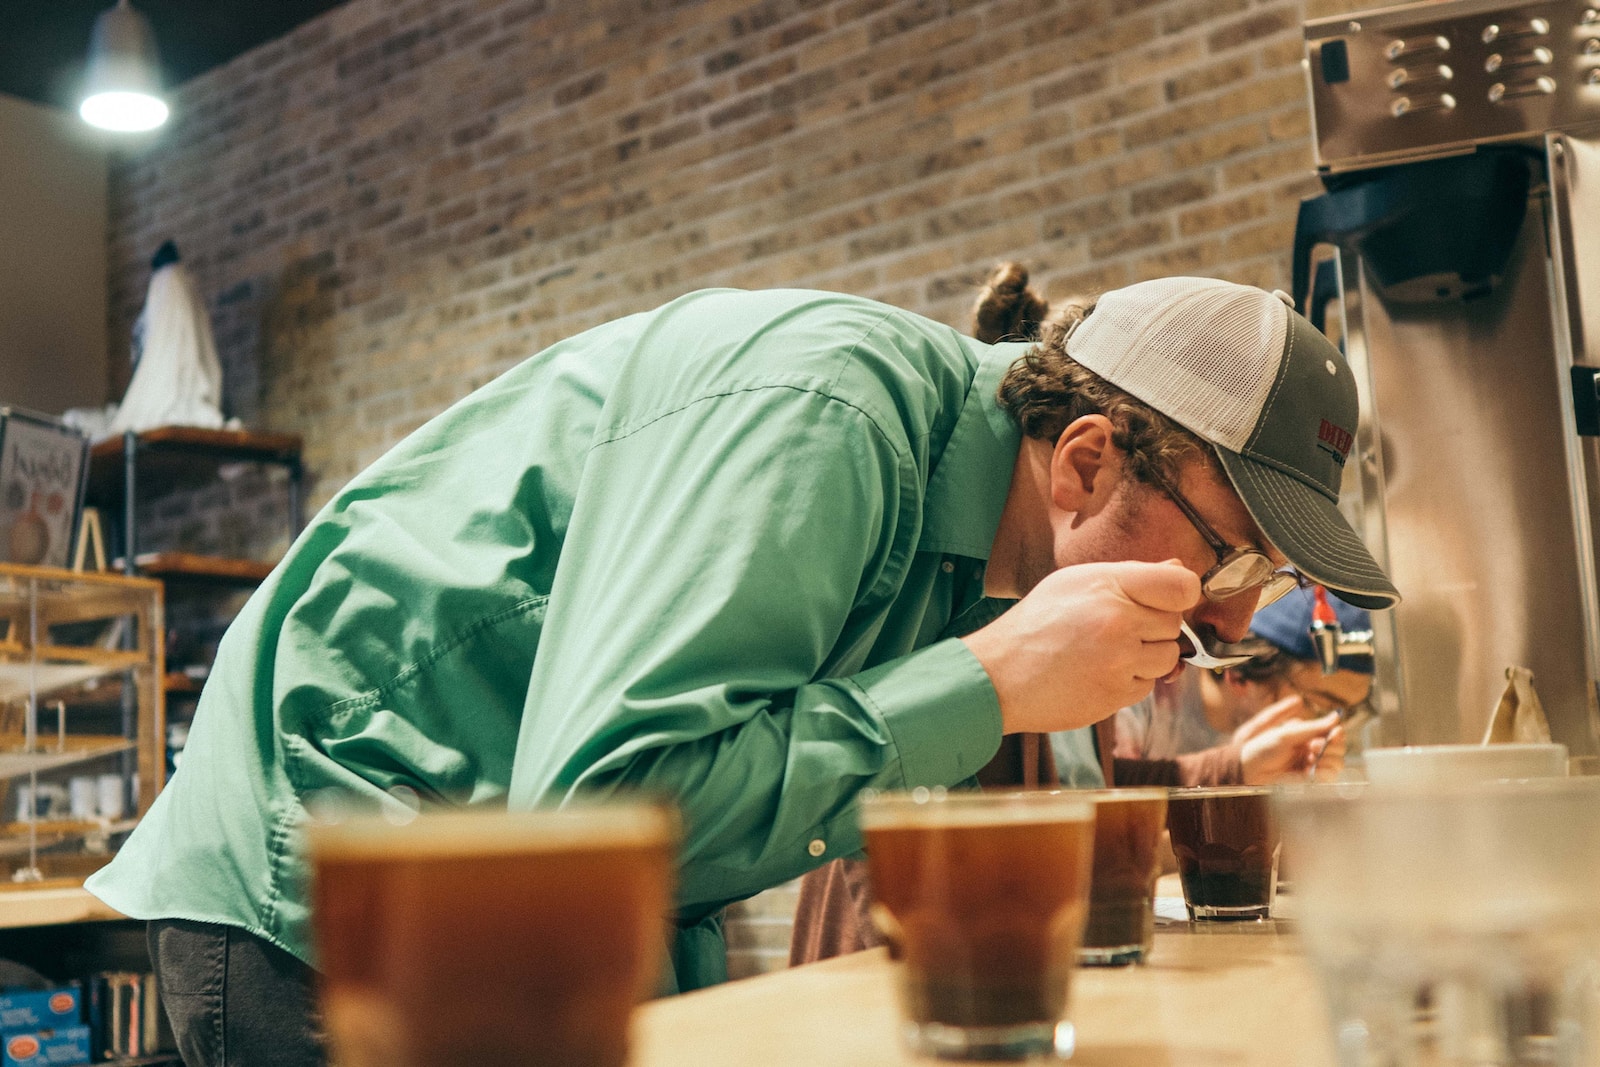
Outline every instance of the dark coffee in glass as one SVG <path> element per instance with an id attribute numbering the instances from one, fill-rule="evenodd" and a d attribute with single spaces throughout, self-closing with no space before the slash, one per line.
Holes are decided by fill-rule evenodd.
<path id="1" fill-rule="evenodd" d="M 1275 893 L 1280 840 L 1270 802 L 1270 790 L 1265 787 L 1238 786 L 1172 790 L 1169 796 L 1167 822 L 1179 868 L 1187 909 L 1192 920 L 1261 920 L 1269 916 Z"/>
<path id="2" fill-rule="evenodd" d="M 1117 789 L 1088 793 L 1096 802 L 1093 870 L 1089 914 L 1078 961 L 1093 965 L 1119 965 L 1144 961 L 1151 948 L 1154 930 L 1153 895 L 1159 872 L 1159 844 L 1166 817 L 1167 789 Z"/>
<path id="3" fill-rule="evenodd" d="M 874 919 L 897 961 L 906 1042 L 917 1054 L 950 1060 L 1022 1060 L 1065 1055 L 1074 1043 L 1066 1006 L 1088 903 L 1094 829 L 1094 805 L 1080 794 L 1046 793 L 933 795 L 921 793 L 879 795 L 863 800 L 861 813 L 874 896 Z"/>

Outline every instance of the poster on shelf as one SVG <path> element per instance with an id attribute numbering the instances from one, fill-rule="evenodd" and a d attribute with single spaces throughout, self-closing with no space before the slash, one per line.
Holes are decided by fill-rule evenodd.
<path id="1" fill-rule="evenodd" d="M 66 568 L 70 563 L 85 487 L 89 440 L 56 420 L 0 406 L 0 562 Z"/>

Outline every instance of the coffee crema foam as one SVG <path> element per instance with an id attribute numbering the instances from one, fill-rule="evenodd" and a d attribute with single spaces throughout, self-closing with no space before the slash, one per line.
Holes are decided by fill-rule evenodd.
<path id="1" fill-rule="evenodd" d="M 890 800 L 861 808 L 861 822 L 863 829 L 958 827 L 962 828 L 999 827 L 1022 824 L 1029 825 L 1093 821 L 1094 801 L 1087 799 L 1052 798 L 1047 802 L 992 795 L 978 795 L 972 798 L 951 797 L 925 802 Z"/>
<path id="2" fill-rule="evenodd" d="M 323 857 L 384 858 L 400 853 L 413 857 L 439 857 L 632 848 L 647 846 L 676 835 L 676 821 L 669 809 L 632 806 L 612 808 L 597 806 L 578 809 L 556 809 L 509 813 L 503 810 L 476 812 L 427 812 L 400 824 L 369 818 L 312 823 L 308 830 L 313 849 Z"/>

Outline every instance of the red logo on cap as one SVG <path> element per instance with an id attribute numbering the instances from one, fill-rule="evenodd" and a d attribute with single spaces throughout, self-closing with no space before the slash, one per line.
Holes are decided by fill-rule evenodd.
<path id="1" fill-rule="evenodd" d="M 64 1014 L 73 1010 L 75 1006 L 75 999 L 72 993 L 60 992 L 53 995 L 49 1001 L 49 1009 L 56 1014 Z"/>
<path id="2" fill-rule="evenodd" d="M 14 1060 L 25 1060 L 36 1056 L 40 1051 L 41 1045 L 37 1038 L 31 1035 L 19 1035 L 11 1039 L 7 1044 L 7 1052 Z"/>
<path id="3" fill-rule="evenodd" d="M 1319 443 L 1329 446 L 1330 450 L 1337 453 L 1338 461 L 1342 466 L 1353 444 L 1353 436 L 1351 432 L 1325 419 L 1321 420 L 1318 435 Z"/>

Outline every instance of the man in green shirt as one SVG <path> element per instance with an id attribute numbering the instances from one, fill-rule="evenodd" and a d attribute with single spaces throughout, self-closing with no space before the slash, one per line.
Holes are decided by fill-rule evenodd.
<path id="1" fill-rule="evenodd" d="M 958 785 L 986 764 L 1005 733 L 1078 728 L 1138 700 L 1179 662 L 1181 619 L 1222 640 L 1242 638 L 1261 591 L 1281 591 L 1287 562 L 1353 600 L 1384 606 L 1395 592 L 1335 510 L 1339 471 L 1357 415 L 1354 385 L 1338 351 L 1270 294 L 1217 281 L 1172 279 L 1109 293 L 1077 331 L 1048 331 L 1041 345 L 979 343 L 924 318 L 863 299 L 810 291 L 706 291 L 588 331 L 538 354 L 431 420 L 349 484 L 322 510 L 227 632 L 197 713 L 182 767 L 114 862 L 88 886 L 118 911 L 147 920 L 165 1001 L 189 1065 L 319 1063 L 311 1006 L 305 866 L 296 841 L 309 804 L 323 790 L 381 805 L 530 806 L 642 788 L 674 796 L 684 817 L 674 967 L 679 989 L 723 978 L 720 908 L 861 847 L 853 800 L 860 789 Z"/>

